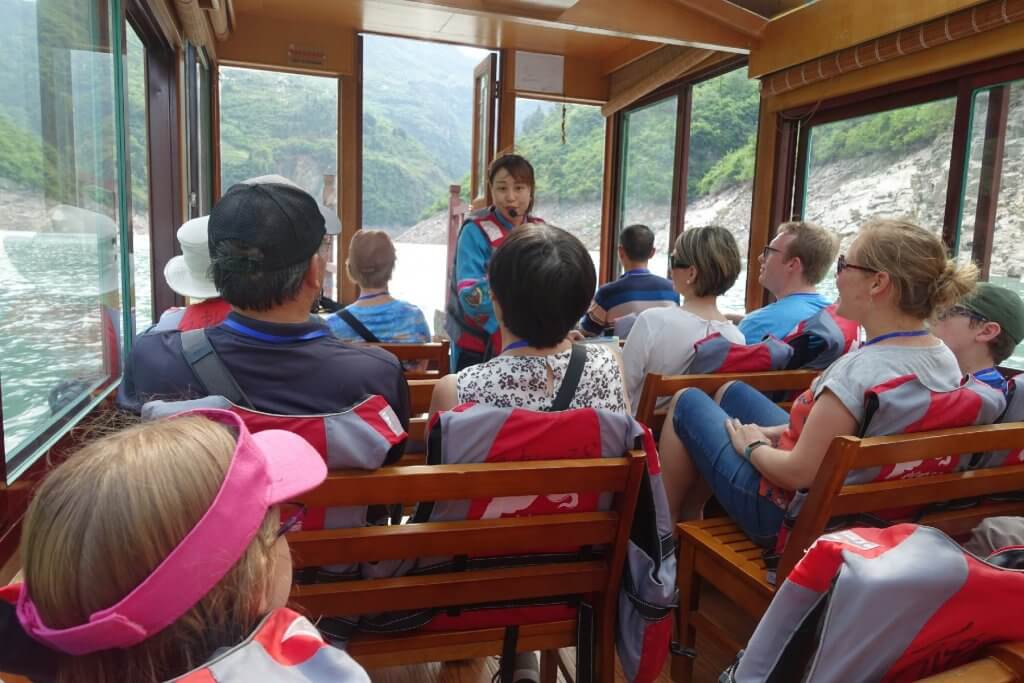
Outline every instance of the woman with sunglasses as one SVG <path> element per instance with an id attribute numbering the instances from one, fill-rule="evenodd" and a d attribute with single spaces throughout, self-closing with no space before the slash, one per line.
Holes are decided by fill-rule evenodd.
<path id="1" fill-rule="evenodd" d="M 677 237 L 671 256 L 671 277 L 674 289 L 684 298 L 681 306 L 651 308 L 640 313 L 632 327 L 623 350 L 623 362 L 628 393 L 632 402 L 632 409 L 635 414 L 644 380 L 648 373 L 677 374 L 685 372 L 694 356 L 694 343 L 713 333 L 718 333 L 732 343 L 745 344 L 744 335 L 718 308 L 718 298 L 734 285 L 741 269 L 739 250 L 733 235 L 723 227 L 711 226 L 686 230 Z"/>
<path id="2" fill-rule="evenodd" d="M 863 226 L 846 255 L 839 256 L 836 279 L 839 296 L 838 315 L 858 322 L 865 330 L 867 342 L 834 362 L 795 402 L 789 414 L 743 382 L 731 382 L 716 393 L 715 401 L 698 390 L 684 390 L 674 396 L 659 445 L 667 494 L 676 519 L 695 519 L 711 491 L 751 540 L 768 547 L 773 544 L 793 491 L 810 485 L 834 436 L 857 434 L 864 417 L 864 391 L 891 378 L 914 373 L 931 391 L 948 391 L 957 387 L 962 377 L 953 353 L 924 326 L 934 312 L 950 306 L 974 288 L 977 273 L 973 265 L 960 266 L 947 258 L 945 247 L 937 237 L 915 225 L 903 221 L 875 220 Z"/>
<path id="3" fill-rule="evenodd" d="M 27 512 L 21 545 L 25 582 L 0 591 L 0 670 L 27 675 L 34 680 L 76 682 L 193 680 L 220 682 L 282 680 L 369 682 L 365 673 L 347 654 L 324 643 L 313 624 L 285 607 L 293 573 L 285 532 L 301 523 L 301 508 L 286 502 L 318 486 L 326 477 L 326 465 L 316 450 L 298 435 L 274 429 L 251 435 L 238 415 L 222 410 L 198 410 L 173 418 L 134 427 L 91 443 L 52 472 L 40 486 Z"/>

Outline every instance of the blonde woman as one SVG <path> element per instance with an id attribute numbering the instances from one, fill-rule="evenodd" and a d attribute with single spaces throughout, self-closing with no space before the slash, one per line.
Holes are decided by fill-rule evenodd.
<path id="1" fill-rule="evenodd" d="M 291 581 L 291 561 L 284 533 L 301 523 L 301 507 L 292 512 L 283 503 L 317 486 L 326 476 L 326 466 L 316 450 L 297 435 L 275 429 L 251 435 L 238 417 L 229 411 L 201 410 L 164 421 L 137 426 L 92 443 L 55 470 L 40 487 L 27 512 L 21 547 L 25 584 L 4 590 L 8 599 L 16 593 L 16 621 L 9 618 L 10 604 L 0 601 L 8 613 L 0 622 L 0 670 L 27 673 L 37 680 L 85 683 L 112 681 L 150 682 L 172 679 L 192 672 L 196 680 L 225 682 L 280 679 L 282 675 L 306 675 L 302 680 L 365 682 L 368 676 L 346 654 L 324 643 L 311 623 L 285 608 Z"/>
<path id="2" fill-rule="evenodd" d="M 713 333 L 719 333 L 730 342 L 744 344 L 744 335 L 717 307 L 718 298 L 734 285 L 741 269 L 739 250 L 733 235 L 723 227 L 712 226 L 685 230 L 676 240 L 671 256 L 671 272 L 673 287 L 684 298 L 681 306 L 651 308 L 640 313 L 630 332 L 623 350 L 623 360 L 628 392 L 632 400 L 632 409 L 635 414 L 644 380 L 648 373 L 680 374 L 685 372 L 694 355 L 694 343 Z"/>
<path id="3" fill-rule="evenodd" d="M 350 241 L 346 266 L 349 277 L 360 287 L 360 294 L 355 302 L 328 318 L 327 323 L 334 335 L 344 341 L 355 342 L 421 343 L 430 342 L 431 334 L 422 311 L 414 305 L 391 297 L 388 288 L 396 261 L 396 248 L 386 232 L 378 230 L 359 230 Z"/>
<path id="4" fill-rule="evenodd" d="M 730 383 L 717 393 L 718 404 L 701 391 L 683 390 L 673 398 L 659 447 L 668 499 L 676 518 L 694 518 L 706 499 L 708 488 L 749 537 L 762 545 L 772 545 L 794 490 L 811 485 L 832 438 L 857 433 L 864 417 L 864 394 L 868 388 L 898 376 L 913 374 L 933 392 L 956 389 L 962 377 L 954 354 L 924 325 L 936 310 L 943 310 L 974 289 L 977 272 L 973 265 L 962 267 L 948 259 L 942 241 L 924 229 L 903 221 L 877 220 L 864 225 L 847 253 L 838 257 L 836 280 L 839 296 L 838 315 L 856 321 L 865 329 L 867 341 L 858 349 L 841 357 L 815 380 L 810 389 L 799 397 L 789 414 L 743 382 Z"/>

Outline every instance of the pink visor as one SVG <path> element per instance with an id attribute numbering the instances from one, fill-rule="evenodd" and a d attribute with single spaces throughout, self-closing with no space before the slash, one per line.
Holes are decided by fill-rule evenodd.
<path id="1" fill-rule="evenodd" d="M 177 620 L 204 597 L 239 560 L 257 533 L 271 506 L 291 499 L 318 486 L 327 476 L 326 464 L 320 454 L 303 438 L 283 430 L 269 430 L 251 434 L 239 416 L 227 410 L 198 409 L 177 416 L 200 416 L 237 429 L 237 444 L 224 481 L 209 509 L 179 544 L 145 580 L 115 605 L 92 614 L 86 623 L 63 629 L 51 629 L 45 625 L 30 598 L 27 584 L 21 592 L 16 607 L 19 620 L 26 633 L 38 641 L 70 655 L 81 655 L 107 649 L 131 647 L 156 634 Z"/>

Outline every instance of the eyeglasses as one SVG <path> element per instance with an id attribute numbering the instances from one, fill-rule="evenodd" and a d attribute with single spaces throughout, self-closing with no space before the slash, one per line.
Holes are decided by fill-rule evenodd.
<path id="1" fill-rule="evenodd" d="M 875 269 L 863 266 L 852 264 L 847 262 L 845 255 L 839 255 L 836 267 L 836 273 L 837 275 L 847 268 L 850 268 L 871 273 L 877 273 L 881 271 Z"/>
<path id="2" fill-rule="evenodd" d="M 675 257 L 671 258 L 671 267 L 674 269 L 680 269 L 687 268 L 691 267 L 691 264 L 686 263 L 680 260 Z"/>
<path id="3" fill-rule="evenodd" d="M 953 317 L 961 316 L 969 318 L 972 321 L 983 324 L 991 321 L 989 319 L 961 305 L 955 305 L 942 311 L 936 316 L 938 320 L 943 321 Z"/>
<path id="4" fill-rule="evenodd" d="M 772 252 L 778 253 L 782 253 L 782 250 L 778 249 L 767 244 L 762 250 L 761 255 L 762 260 L 767 260 Z"/>
<path id="5" fill-rule="evenodd" d="M 307 511 L 306 505 L 299 503 L 287 503 L 280 505 L 280 513 L 281 521 L 275 539 L 280 537 L 298 528 L 300 528 Z"/>

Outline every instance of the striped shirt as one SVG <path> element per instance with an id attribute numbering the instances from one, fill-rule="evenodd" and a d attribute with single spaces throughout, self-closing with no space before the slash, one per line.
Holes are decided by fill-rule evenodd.
<path id="1" fill-rule="evenodd" d="M 653 274 L 645 268 L 639 268 L 626 272 L 618 279 L 599 288 L 587 313 L 581 320 L 579 326 L 585 335 L 599 335 L 607 328 L 611 327 L 617 319 L 632 313 L 639 313 L 650 308 L 679 305 L 679 297 L 670 280 Z"/>

